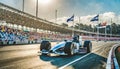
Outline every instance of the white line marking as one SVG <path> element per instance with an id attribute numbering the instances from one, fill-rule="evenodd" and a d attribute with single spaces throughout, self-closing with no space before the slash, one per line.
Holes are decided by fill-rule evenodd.
<path id="1" fill-rule="evenodd" d="M 85 55 L 69 63 L 63 66 L 58 68 L 59 69 L 63 69 L 73 63 L 82 59 L 87 56 L 91 54 L 92 53 L 89 53 Z"/>

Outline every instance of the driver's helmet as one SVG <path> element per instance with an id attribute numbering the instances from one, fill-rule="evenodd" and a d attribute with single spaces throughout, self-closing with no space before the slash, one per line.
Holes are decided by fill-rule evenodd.
<path id="1" fill-rule="evenodd" d="M 79 35 L 75 35 L 73 38 L 73 40 L 79 40 Z"/>
<path id="2" fill-rule="evenodd" d="M 77 40 L 77 37 L 75 36 L 74 35 L 73 40 Z"/>

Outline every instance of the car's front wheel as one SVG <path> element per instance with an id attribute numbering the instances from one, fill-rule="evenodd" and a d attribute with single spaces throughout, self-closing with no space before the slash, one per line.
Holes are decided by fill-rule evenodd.
<path id="1" fill-rule="evenodd" d="M 74 55 L 75 51 L 75 45 L 71 42 L 66 42 L 65 46 L 64 51 L 67 55 Z"/>

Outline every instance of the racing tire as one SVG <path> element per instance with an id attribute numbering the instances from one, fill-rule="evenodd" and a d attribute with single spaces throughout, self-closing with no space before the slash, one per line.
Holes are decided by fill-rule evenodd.
<path id="1" fill-rule="evenodd" d="M 15 43 L 17 42 L 13 42 L 13 45 L 17 44 Z"/>
<path id="2" fill-rule="evenodd" d="M 8 40 L 7 45 L 9 45 L 9 41 Z"/>
<path id="3" fill-rule="evenodd" d="M 51 48 L 51 43 L 48 41 L 42 41 L 40 46 L 40 50 L 43 51 L 44 50 L 49 51 Z M 43 53 L 42 53 L 42 55 L 48 55 Z"/>
<path id="4" fill-rule="evenodd" d="M 84 47 L 88 48 L 87 49 L 87 53 L 90 53 L 92 50 L 92 45 L 91 41 L 84 41 Z"/>
<path id="5" fill-rule="evenodd" d="M 70 56 L 73 55 L 74 55 L 75 47 L 75 46 L 72 42 L 68 42 L 65 44 L 64 51 L 65 53 Z"/>

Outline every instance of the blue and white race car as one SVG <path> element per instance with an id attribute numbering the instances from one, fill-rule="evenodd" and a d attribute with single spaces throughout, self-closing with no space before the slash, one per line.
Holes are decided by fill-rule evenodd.
<path id="1" fill-rule="evenodd" d="M 92 44 L 90 40 L 86 40 L 84 41 L 84 45 L 82 45 L 82 42 L 79 38 L 79 36 L 75 36 L 72 40 L 65 40 L 55 45 L 56 46 L 51 47 L 51 43 L 49 41 L 45 40 L 42 41 L 40 45 L 40 52 L 45 55 L 52 53 L 60 55 L 73 55 L 79 53 L 90 53 L 92 50 Z"/>

